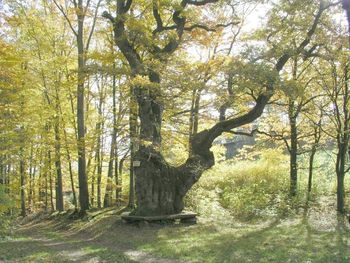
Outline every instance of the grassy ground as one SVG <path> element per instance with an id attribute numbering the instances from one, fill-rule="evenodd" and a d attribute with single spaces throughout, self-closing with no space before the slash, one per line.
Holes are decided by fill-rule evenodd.
<path id="1" fill-rule="evenodd" d="M 273 219 L 258 223 L 241 223 L 227 218 L 223 221 L 212 221 L 207 218 L 199 218 L 198 225 L 154 225 L 142 227 L 124 224 L 114 210 L 107 210 L 91 213 L 88 220 L 71 220 L 65 215 L 53 216 L 41 218 L 30 218 L 22 221 L 21 226 L 16 229 L 14 238 L 0 241 L 0 262 L 147 262 L 175 263 L 180 262 L 308 262 L 350 262 L 350 232 L 348 223 L 342 218 L 337 218 L 336 214 L 326 212 L 320 208 L 310 210 L 286 219 Z"/>

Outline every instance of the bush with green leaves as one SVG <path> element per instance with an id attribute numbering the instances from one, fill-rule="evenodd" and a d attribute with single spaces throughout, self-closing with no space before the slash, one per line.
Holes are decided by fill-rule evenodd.
<path id="1" fill-rule="evenodd" d="M 262 217 L 284 213 L 289 210 L 291 205 L 288 199 L 289 175 L 289 166 L 288 157 L 278 150 L 272 149 L 261 151 L 257 160 L 252 160 L 240 161 L 231 160 L 219 163 L 202 176 L 195 188 L 190 192 L 187 198 L 187 206 L 202 214 L 213 213 L 211 205 L 215 200 L 220 204 L 221 208 L 226 210 L 232 215 L 243 220 L 248 220 L 253 218 Z"/>

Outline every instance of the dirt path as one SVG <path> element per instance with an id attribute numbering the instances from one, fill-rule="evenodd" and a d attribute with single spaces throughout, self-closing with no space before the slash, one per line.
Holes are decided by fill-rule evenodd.
<path id="1" fill-rule="evenodd" d="M 128 262 L 157 263 L 176 263 L 185 262 L 174 259 L 168 259 L 152 255 L 142 250 L 141 247 L 151 241 L 156 237 L 157 227 L 150 227 L 143 229 L 134 226 L 130 226 L 123 224 L 118 216 L 102 216 L 86 222 L 78 220 L 72 222 L 67 220 L 57 219 L 41 219 L 22 223 L 15 231 L 16 238 L 6 241 L 0 242 L 0 262 L 87 262 L 91 263 L 104 262 Z"/>

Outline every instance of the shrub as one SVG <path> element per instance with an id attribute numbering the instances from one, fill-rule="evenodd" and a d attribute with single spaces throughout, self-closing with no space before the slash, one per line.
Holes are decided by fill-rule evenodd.
<path id="1" fill-rule="evenodd" d="M 216 199 L 224 209 L 228 210 L 233 215 L 238 218 L 245 220 L 253 218 L 284 213 L 289 209 L 291 205 L 287 199 L 289 182 L 288 165 L 288 157 L 284 155 L 278 150 L 271 149 L 262 151 L 257 160 L 239 161 L 232 160 L 223 162 L 216 165 L 202 176 L 199 182 L 189 194 L 187 198 L 187 205 L 199 212 L 204 214 L 212 209 L 204 206 Z"/>

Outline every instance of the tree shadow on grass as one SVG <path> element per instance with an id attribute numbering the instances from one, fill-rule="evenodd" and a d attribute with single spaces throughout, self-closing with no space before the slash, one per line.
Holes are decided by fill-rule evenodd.
<path id="1" fill-rule="evenodd" d="M 220 227 L 216 224 L 200 224 L 188 226 L 182 225 L 174 225 L 139 227 L 125 224 L 121 222 L 120 217 L 114 214 L 106 216 L 100 215 L 95 216 L 91 221 L 72 222 L 63 218 L 52 220 L 46 220 L 36 224 L 29 224 L 23 227 L 18 233 L 19 235 L 30 236 L 33 240 L 23 239 L 0 243 L 0 252 L 2 259 L 12 262 L 132 262 L 133 258 L 128 257 L 128 253 L 136 252 L 144 258 L 154 258 L 145 256 L 142 251 L 151 252 L 147 255 L 158 255 L 158 261 L 147 261 L 151 262 L 171 262 L 162 260 L 168 258 L 187 260 L 193 262 L 291 262 L 350 262 L 350 234 L 345 222 L 339 220 L 336 229 L 328 231 L 318 229 L 316 225 L 310 224 L 307 212 L 303 217 L 285 220 L 276 220 L 267 224 Z"/>
<path id="2" fill-rule="evenodd" d="M 122 223 L 120 216 L 115 215 L 115 213 L 106 213 L 105 216 L 97 214 L 88 221 L 70 220 L 65 217 L 50 218 L 34 223 L 28 223 L 20 227 L 17 232 L 17 238 L 10 241 L 0 243 L 0 262 L 5 259 L 5 262 L 135 262 L 132 258 L 137 258 L 146 259 L 150 262 L 154 262 L 151 255 L 142 254 L 141 251 L 135 250 L 137 244 L 143 244 L 152 241 L 156 238 L 159 227 L 140 228 Z M 162 258 L 157 260 L 162 263 Z"/>
<path id="3" fill-rule="evenodd" d="M 322 263 L 329 262 L 350 262 L 350 233 L 348 229 L 329 231 L 321 231 L 309 226 L 308 222 L 299 219 L 289 222 L 280 222 L 277 220 L 268 225 L 261 228 L 255 228 L 237 229 L 233 228 L 226 231 L 218 231 L 212 228 L 205 226 L 201 226 L 191 229 L 186 233 L 182 232 L 176 233 L 171 231 L 167 231 L 158 237 L 155 243 L 142 246 L 146 250 L 163 256 L 186 259 L 195 262 L 303 262 L 318 262 Z"/>
<path id="4" fill-rule="evenodd" d="M 54 240 L 19 239 L 5 242 L 0 242 L 0 262 L 56 262 L 111 262 L 134 262 L 126 257 L 122 252 L 113 251 L 90 241 L 73 241 L 69 242 L 65 241 L 61 242 Z"/>

